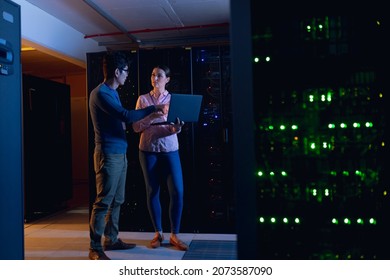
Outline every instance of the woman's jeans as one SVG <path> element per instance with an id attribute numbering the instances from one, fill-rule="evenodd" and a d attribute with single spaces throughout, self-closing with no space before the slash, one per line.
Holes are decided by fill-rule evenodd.
<path id="1" fill-rule="evenodd" d="M 149 152 L 139 151 L 139 157 L 141 168 L 142 168 L 145 182 L 147 199 L 147 204 L 152 223 L 155 231 L 162 231 L 162 220 L 161 222 L 162 213 L 159 195 L 160 195 L 160 182 L 166 182 L 168 189 L 170 201 L 169 206 L 169 216 L 171 228 L 171 233 L 179 234 L 183 205 L 183 178 L 179 151 L 169 152 Z"/>

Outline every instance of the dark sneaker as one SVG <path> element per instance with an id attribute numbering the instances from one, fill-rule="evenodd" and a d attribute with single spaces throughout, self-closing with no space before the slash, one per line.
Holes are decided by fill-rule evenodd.
<path id="1" fill-rule="evenodd" d="M 89 259 L 92 260 L 110 260 L 110 259 L 103 251 L 90 249 L 89 252 Z"/>
<path id="2" fill-rule="evenodd" d="M 131 249 L 137 246 L 135 245 L 137 244 L 127 243 L 123 242 L 122 240 L 118 238 L 117 242 L 116 242 L 112 244 L 108 243 L 104 243 L 104 250 L 108 251 L 111 250 L 124 250 Z"/>

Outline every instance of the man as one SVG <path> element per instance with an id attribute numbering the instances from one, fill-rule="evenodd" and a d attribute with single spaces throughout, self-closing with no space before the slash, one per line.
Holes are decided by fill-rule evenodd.
<path id="1" fill-rule="evenodd" d="M 95 141 L 94 158 L 94 168 L 96 176 L 96 197 L 92 209 L 89 226 L 90 226 L 90 240 L 89 259 L 96 260 L 109 260 L 109 257 L 103 252 L 109 250 L 121 250 L 134 248 L 135 244 L 124 243 L 118 236 L 119 232 L 119 224 L 120 208 L 125 199 L 125 188 L 127 168 L 127 160 L 126 156 L 127 142 L 125 130 L 126 128 L 126 123 L 131 123 L 139 120 L 149 115 L 158 118 L 167 113 L 168 107 L 163 105 L 156 105 L 150 106 L 141 110 L 128 110 L 122 107 L 117 90 L 118 87 L 124 84 L 128 76 L 129 69 L 126 55 L 121 52 L 113 52 L 106 55 L 103 62 L 104 81 L 100 84 L 91 92 L 89 102 L 89 108 L 94 130 Z M 101 238 L 104 234 L 104 241 L 103 246 Z"/>

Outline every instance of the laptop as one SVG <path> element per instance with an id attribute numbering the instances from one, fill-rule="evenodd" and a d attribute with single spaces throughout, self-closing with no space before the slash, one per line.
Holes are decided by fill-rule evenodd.
<path id="1" fill-rule="evenodd" d="M 167 117 L 167 121 L 154 123 L 151 125 L 158 125 L 171 124 L 175 122 L 177 117 L 182 121 L 187 122 L 197 122 L 199 117 L 202 100 L 203 96 L 202 95 L 182 94 L 171 94 L 169 109 Z"/>

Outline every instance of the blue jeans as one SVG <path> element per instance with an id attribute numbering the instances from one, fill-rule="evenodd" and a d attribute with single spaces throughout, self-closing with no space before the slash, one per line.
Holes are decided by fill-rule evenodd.
<path id="1" fill-rule="evenodd" d="M 105 153 L 95 151 L 94 156 L 94 168 L 96 176 L 96 198 L 92 208 L 89 226 L 90 228 L 90 249 L 101 250 L 102 246 L 101 240 L 103 233 L 106 241 L 114 243 L 118 240 L 119 228 L 120 206 L 124 203 L 125 197 L 125 188 L 127 169 L 127 161 L 126 154 L 103 154 Z"/>
<path id="2" fill-rule="evenodd" d="M 169 207 L 169 216 L 171 228 L 171 233 L 179 234 L 183 205 L 183 178 L 179 151 L 171 152 L 159 153 L 139 151 L 139 157 L 141 168 L 142 168 L 145 182 L 147 199 L 147 204 L 152 223 L 155 231 L 162 231 L 161 213 L 160 194 L 160 180 L 163 180 L 167 183 L 170 200 Z"/>

